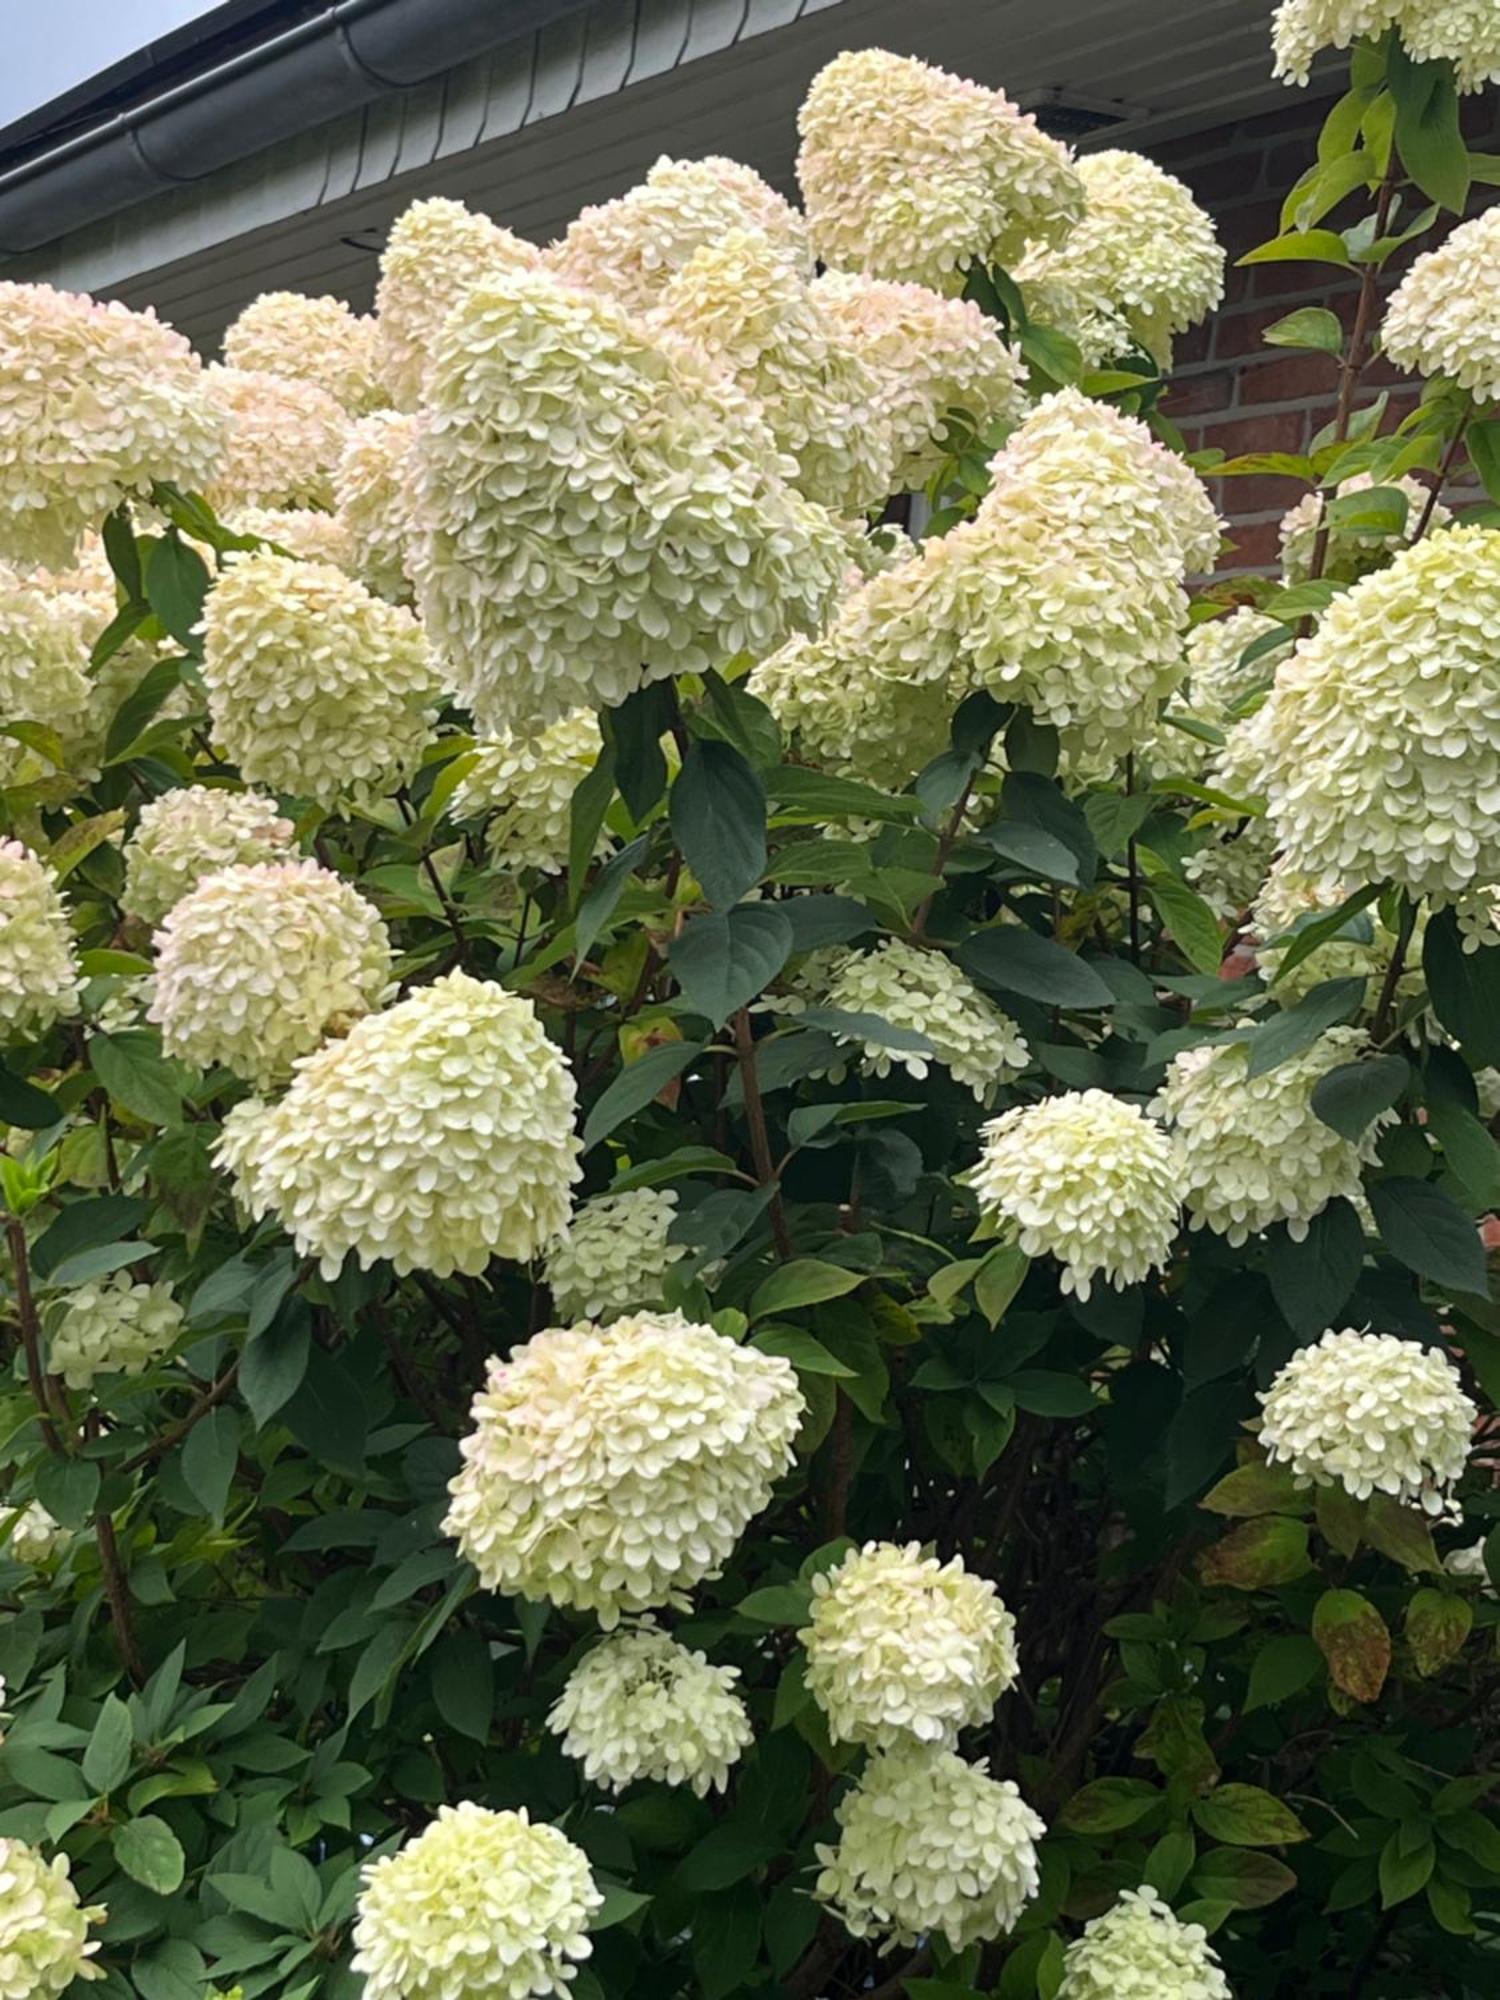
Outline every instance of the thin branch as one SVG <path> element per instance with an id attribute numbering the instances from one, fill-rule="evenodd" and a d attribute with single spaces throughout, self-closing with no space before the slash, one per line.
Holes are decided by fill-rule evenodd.
<path id="1" fill-rule="evenodd" d="M 1362 266 L 1360 290 L 1348 346 L 1341 358 L 1334 431 L 1337 442 L 1346 442 L 1352 420 L 1354 397 L 1370 357 L 1368 349 L 1379 285 L 1379 267 L 1372 262 Z M 1378 196 L 1375 235 L 1377 240 L 1386 235 L 1400 176 L 1399 154 L 1393 143 L 1386 173 Z M 1308 580 L 1313 582 L 1323 577 L 1331 533 L 1325 499 L 1320 509 L 1319 523 L 1314 540 Z M 1299 631 L 1304 638 L 1311 631 L 1311 617 L 1302 620 Z"/>
<path id="2" fill-rule="evenodd" d="M 454 939 L 460 965 L 467 970 L 469 964 L 467 940 L 458 914 L 439 876 L 430 853 L 424 849 L 420 858 L 422 867 L 440 905 Z M 417 817 L 406 786 L 398 788 L 396 796 L 408 828 L 416 823 Z"/>
<path id="3" fill-rule="evenodd" d="M 1431 526 L 1442 491 L 1456 465 L 1459 454 L 1467 439 L 1471 418 L 1466 418 L 1459 425 L 1446 451 L 1433 484 L 1428 490 L 1422 513 L 1412 539 L 1414 543 L 1422 540 Z"/>
<path id="4" fill-rule="evenodd" d="M 111 1518 L 107 1512 L 100 1512 L 95 1519 L 95 1530 L 100 1559 L 103 1586 L 118 1647 L 127 1672 L 137 1685 L 143 1684 L 147 1676 L 134 1631 L 128 1589 Z"/>
<path id="5" fill-rule="evenodd" d="M 933 865 L 933 873 L 941 880 L 946 864 L 957 841 L 971 795 L 974 781 L 972 776 L 964 785 L 948 821 L 940 835 Z M 936 887 L 919 905 L 914 915 L 910 934 L 912 943 L 920 943 L 925 940 L 926 928 L 933 901 L 937 892 Z"/>
<path id="6" fill-rule="evenodd" d="M 237 1357 L 220 1377 L 202 1393 L 183 1419 L 163 1433 L 151 1444 L 124 1461 L 117 1469 L 123 1475 L 139 1470 L 181 1442 L 205 1415 L 223 1401 L 233 1388 L 237 1379 L 239 1362 Z"/>
<path id="7" fill-rule="evenodd" d="M 793 1257 L 793 1247 L 773 1163 L 764 1106 L 759 1084 L 754 1036 L 747 1009 L 741 1008 L 734 1017 L 733 1025 L 752 1155 L 760 1186 L 773 1189 L 769 1205 L 769 1218 L 778 1256 L 785 1262 Z"/>
<path id="8" fill-rule="evenodd" d="M 1378 1044 L 1389 1029 L 1391 1016 L 1409 948 L 1414 932 L 1418 910 L 1416 900 L 1403 895 L 1396 943 L 1382 985 L 1371 1029 L 1371 1040 Z"/>
<path id="9" fill-rule="evenodd" d="M 12 1262 L 16 1292 L 17 1313 L 30 1389 L 37 1408 L 42 1434 L 49 1450 L 56 1456 L 68 1455 L 61 1434 L 71 1426 L 65 1400 L 58 1378 L 47 1374 L 42 1361 L 40 1327 L 31 1281 L 28 1248 L 24 1224 L 17 1216 L 8 1219 L 4 1228 Z"/>

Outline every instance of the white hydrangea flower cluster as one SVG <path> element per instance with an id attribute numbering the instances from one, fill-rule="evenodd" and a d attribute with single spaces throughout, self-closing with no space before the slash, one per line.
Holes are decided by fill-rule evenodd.
<path id="1" fill-rule="evenodd" d="M 657 303 L 668 281 L 703 247 L 717 244 L 729 231 L 762 231 L 804 275 L 812 275 L 804 219 L 752 169 L 718 155 L 688 162 L 661 156 L 641 183 L 610 202 L 584 208 L 546 258 L 549 267 L 565 284 L 611 297 L 630 312 L 644 313 Z"/>
<path id="2" fill-rule="evenodd" d="M 942 684 L 948 709 L 976 688 L 1031 708 L 1039 719 L 1065 730 L 1073 754 L 1119 754 L 1154 729 L 1159 701 L 1182 679 L 1188 602 L 1183 585 L 1188 570 L 1211 567 L 1218 548 L 1218 522 L 1200 480 L 1137 421 L 1068 389 L 1041 402 L 992 462 L 993 483 L 973 519 L 924 544 L 914 562 L 874 578 L 835 619 L 823 644 L 848 662 L 837 678 Z"/>
<path id="3" fill-rule="evenodd" d="M 335 514 L 308 508 L 241 507 L 232 511 L 223 524 L 239 535 L 254 536 L 299 559 L 333 564 L 351 574 L 355 567 L 354 545 L 345 525 Z"/>
<path id="4" fill-rule="evenodd" d="M 676 1313 L 656 1313 L 548 1330 L 491 1364 L 488 1382 L 472 1406 L 476 1428 L 461 1444 L 465 1465 L 451 1484 L 452 1503 L 444 1525 L 489 1589 L 593 1610 L 607 1630 L 624 1614 L 687 1604 L 686 1592 L 720 1571 L 749 1521 L 769 1503 L 774 1483 L 788 1470 L 805 1405 L 790 1361 L 737 1343 Z"/>
<path id="5" fill-rule="evenodd" d="M 951 716 L 945 683 L 873 670 L 867 662 L 891 620 L 899 621 L 925 590 L 926 572 L 915 560 L 917 549 L 908 546 L 899 562 L 875 573 L 882 589 L 870 595 L 870 579 L 861 579 L 846 597 L 832 627 L 821 637 L 795 635 L 753 668 L 746 690 L 766 704 L 803 759 L 826 770 L 899 791 L 933 757 L 948 746 Z"/>
<path id="6" fill-rule="evenodd" d="M 1335 1198 L 1362 1199 L 1361 1171 L 1374 1157 L 1380 1131 L 1395 1115 L 1387 1112 L 1374 1119 L 1358 1142 L 1347 1140 L 1317 1116 L 1311 1105 L 1312 1089 L 1331 1070 L 1355 1059 L 1368 1044 L 1361 1028 L 1328 1029 L 1313 1045 L 1260 1076 L 1247 1078 L 1249 1050 L 1245 1043 L 1212 1044 L 1181 1051 L 1170 1064 L 1165 1084 L 1152 1107 L 1173 1132 L 1176 1179 L 1192 1228 L 1209 1228 L 1235 1245 L 1281 1221 L 1294 1241 L 1304 1239 L 1311 1221 Z"/>
<path id="7" fill-rule="evenodd" d="M 457 818 L 487 818 L 486 841 L 495 866 L 509 870 L 535 869 L 549 874 L 561 871 L 568 863 L 573 792 L 598 761 L 602 745 L 599 722 L 592 711 L 582 710 L 562 717 L 531 737 L 513 734 L 480 741 L 469 769 L 453 795 L 452 810 Z M 595 852 L 606 851 L 610 837 L 601 829 Z"/>
<path id="8" fill-rule="evenodd" d="M 91 641 L 108 617 L 96 623 L 89 598 L 43 585 L 0 566 L 0 716 L 8 722 L 28 721 L 52 729 L 69 747 L 89 709 L 91 690 L 88 668 Z M 0 735 L 0 785 L 14 785 L 51 767 L 15 738 Z"/>
<path id="9" fill-rule="evenodd" d="M 0 1513 L 0 1556 L 30 1566 L 43 1565 L 64 1551 L 72 1539 L 72 1531 L 59 1524 L 40 1502 L 34 1500 L 17 1509 Z"/>
<path id="10" fill-rule="evenodd" d="M 442 1807 L 420 1835 L 365 1867 L 353 1933 L 353 1970 L 364 1977 L 364 2000 L 531 2000 L 533 1996 L 566 1996 L 578 1962 L 591 1955 L 588 1924 L 603 1902 L 585 1854 L 556 1827 L 531 1821 L 526 1810 L 496 1811 L 467 1801 Z"/>
<path id="11" fill-rule="evenodd" d="M 238 370 L 260 372 L 311 383 L 330 394 L 351 417 L 363 416 L 386 400 L 378 379 L 376 324 L 372 318 L 354 314 L 344 301 L 330 295 L 313 296 L 281 290 L 261 294 L 243 309 L 226 330 L 223 342 L 224 363 Z"/>
<path id="12" fill-rule="evenodd" d="M 1295 1354 L 1260 1397 L 1263 1407 L 1261 1440 L 1272 1463 L 1289 1463 L 1300 1485 L 1340 1485 L 1358 1501 L 1380 1492 L 1439 1516 L 1448 1509 L 1452 1489 L 1465 1470 L 1478 1410 L 1463 1390 L 1460 1374 L 1444 1352 L 1391 1334 L 1333 1329 Z"/>
<path id="13" fill-rule="evenodd" d="M 75 1390 L 86 1390 L 100 1374 L 138 1375 L 172 1347 L 184 1324 L 184 1314 L 168 1283 L 135 1283 L 124 1272 L 70 1288 L 49 1320 L 47 1343 L 49 1368 Z"/>
<path id="14" fill-rule="evenodd" d="M 295 1061 L 384 1001 L 390 992 L 391 944 L 380 914 L 350 883 L 312 859 L 241 864 L 206 877 L 170 910 L 155 937 L 156 979 L 148 1019 L 161 1027 L 164 1052 L 204 1072 L 220 1064 L 264 1091 L 289 1075 Z"/>
<path id="15" fill-rule="evenodd" d="M 365 1268 L 386 1257 L 399 1273 L 481 1274 L 493 1255 L 527 1261 L 555 1238 L 567 1221 L 571 1185 L 578 1179 L 574 1081 L 559 1050 L 548 1040 L 528 1000 L 456 970 L 384 1011 L 358 1020 L 348 1035 L 299 1060 L 288 1092 L 272 1104 L 251 1100 L 234 1107 L 225 1122 L 215 1159 L 234 1173 L 237 1196 L 256 1218 L 276 1213 L 302 1254 L 318 1256 L 323 1274 L 333 1278 L 351 1249 Z"/>
<path id="16" fill-rule="evenodd" d="M 812 971 L 818 1003 L 850 1013 L 874 1015 L 894 1026 L 922 1034 L 932 1045 L 932 1056 L 883 1044 L 876 1029 L 861 1035 L 837 1032 L 839 1043 L 860 1049 L 863 1073 L 882 1078 L 896 1067 L 921 1080 L 935 1061 L 984 1103 L 998 1087 L 1024 1072 L 1031 1055 L 1019 1028 L 943 953 L 890 937 L 871 949 L 835 951 Z"/>
<path id="17" fill-rule="evenodd" d="M 731 378 L 741 393 L 758 406 L 778 449 L 797 461 L 797 487 L 811 499 L 838 512 L 859 513 L 880 504 L 891 489 L 894 453 L 889 433 L 877 418 L 877 378 L 820 307 L 796 262 L 781 244 L 761 230 L 734 229 L 698 249 L 667 285 L 649 323 L 656 333 L 686 343 Z"/>
<path id="18" fill-rule="evenodd" d="M 1172 338 L 1200 322 L 1222 299 L 1225 256 L 1213 222 L 1183 183 L 1138 152 L 1109 149 L 1084 156 L 1077 164 L 1087 201 L 1083 220 L 1058 243 L 1035 247 L 1014 269 L 1034 317 L 1059 328 L 1077 341 L 1089 366 L 1120 358 L 1137 345 L 1165 369 L 1171 366 Z"/>
<path id="19" fill-rule="evenodd" d="M 418 419 L 395 411 L 378 411 L 352 424 L 334 475 L 336 519 L 349 544 L 353 566 L 369 589 L 396 600 L 410 595 L 411 545 L 416 530 L 411 493 L 414 443 Z"/>
<path id="20" fill-rule="evenodd" d="M 453 199 L 433 198 L 413 202 L 393 223 L 381 259 L 375 299 L 379 365 L 384 387 L 399 411 L 415 411 L 421 403 L 428 362 L 438 332 L 450 311 L 471 288 L 494 277 L 539 268 L 543 257 L 537 247 Z"/>
<path id="21" fill-rule="evenodd" d="M 837 1846 L 815 1849 L 821 1866 L 814 1894 L 830 1905 L 851 1934 L 910 1947 L 931 1932 L 941 1935 L 953 1951 L 1009 1933 L 1040 1885 L 1035 1843 L 1046 1830 L 1043 1821 L 1024 1801 L 1015 1782 L 993 1780 L 982 1764 L 971 1764 L 939 1745 L 912 1745 L 878 1752 L 867 1764 L 858 1785 L 841 1800 L 835 1813 L 842 1832 Z"/>
<path id="22" fill-rule="evenodd" d="M 611 1320 L 633 1310 L 660 1305 L 668 1269 L 686 1253 L 684 1246 L 668 1241 L 678 1210 L 678 1197 L 673 1189 L 640 1188 L 596 1197 L 576 1207 L 564 1233 L 546 1254 L 544 1274 L 560 1318 L 570 1323 L 579 1320 Z"/>
<path id="23" fill-rule="evenodd" d="M 125 878 L 120 907 L 152 927 L 205 876 L 236 865 L 274 861 L 294 853 L 294 829 L 291 821 L 279 816 L 274 802 L 260 794 L 196 785 L 174 789 L 142 806 L 133 834 L 124 848 Z"/>
<path id="24" fill-rule="evenodd" d="M 259 370 L 245 370 L 214 364 L 205 372 L 208 397 L 224 427 L 224 448 L 220 465 L 203 492 L 221 516 L 249 506 L 283 509 L 327 509 L 333 504 L 333 477 L 350 421 L 332 395 L 312 381 L 300 381 Z"/>
<path id="25" fill-rule="evenodd" d="M 79 997 L 79 970 L 67 911 L 50 870 L 19 841 L 0 839 L 0 968 L 0 1032 L 35 1036 L 77 1009 Z"/>
<path id="26" fill-rule="evenodd" d="M 1027 244 L 1056 242 L 1083 219 L 1086 203 L 1083 185 L 1067 148 L 1046 134 L 1005 95 L 921 62 L 874 48 L 840 54 L 813 78 L 799 115 L 798 174 L 815 251 L 834 270 L 862 271 L 875 278 L 925 283 L 937 291 L 958 293 L 970 262 L 1012 267 Z"/>
<path id="27" fill-rule="evenodd" d="M 850 1551 L 834 1569 L 814 1575 L 809 1625 L 797 1634 L 807 1654 L 806 1683 L 826 1716 L 832 1740 L 889 1748 L 914 1740 L 953 1746 L 961 1729 L 987 1722 L 999 1697 L 1019 1678 L 1014 1619 L 988 1579 L 969 1573 L 956 1555 L 947 1564 L 921 1554 L 920 1544 L 869 1543 Z"/>
<path id="28" fill-rule="evenodd" d="M 1257 747 L 1265 752 L 1264 789 L 1284 864 L 1331 904 L 1345 883 L 1391 880 L 1414 896 L 1454 902 L 1475 885 L 1500 881 L 1500 537 L 1485 528 L 1460 526 L 1418 543 L 1335 599 L 1317 628 L 1279 669 L 1270 698 L 1257 717 Z"/>
<path id="29" fill-rule="evenodd" d="M 1182 1923 L 1153 1887 L 1124 1891 L 1110 1908 L 1087 1924 L 1082 1935 L 1068 1946 L 1057 2000 L 1232 2000 L 1230 1988 L 1202 1925 Z"/>
<path id="30" fill-rule="evenodd" d="M 1398 367 L 1427 376 L 1449 378 L 1484 404 L 1500 397 L 1500 329 L 1488 305 L 1500 280 L 1500 211 L 1491 208 L 1455 229 L 1438 247 L 1421 255 L 1405 275 L 1388 303 L 1382 334 L 1384 352 Z"/>
<path id="31" fill-rule="evenodd" d="M 1285 81 L 1306 85 L 1314 56 L 1324 47 L 1345 48 L 1360 39 L 1376 40 L 1394 26 L 1409 56 L 1415 61 L 1444 60 L 1454 64 L 1459 89 L 1470 93 L 1500 78 L 1500 18 L 1488 0 L 1280 0 L 1273 21 L 1274 75 Z"/>
<path id="32" fill-rule="evenodd" d="M 423 631 L 412 613 L 375 596 L 335 566 L 259 552 L 232 560 L 205 602 L 202 671 L 215 740 L 238 766 L 245 781 L 331 807 L 342 797 L 363 800 L 389 793 L 414 776 L 437 714 L 436 670 Z"/>
<path id="33" fill-rule="evenodd" d="M 1097 1274 L 1117 1288 L 1139 1282 L 1168 1260 L 1178 1222 L 1177 1171 L 1168 1133 L 1136 1107 L 1099 1089 L 1069 1092 L 1009 1110 L 983 1127 L 981 1159 L 967 1177 L 985 1218 L 1010 1228 L 1028 1256 L 1049 1255 L 1062 1262 L 1062 1291 L 1087 1301 Z"/>
<path id="34" fill-rule="evenodd" d="M 100 1942 L 87 1936 L 90 1925 L 102 1923 L 106 1914 L 104 1906 L 83 1906 L 70 1876 L 70 1860 L 61 1853 L 48 1862 L 37 1849 L 14 1837 L 0 1836 L 0 2000 L 55 2000 L 76 1980 L 88 1981 L 105 1976 L 93 1960 Z"/>
<path id="35" fill-rule="evenodd" d="M 638 1628 L 617 1630 L 592 1649 L 573 1671 L 548 1717 L 548 1728 L 561 1737 L 564 1753 L 582 1762 L 586 1779 L 617 1793 L 638 1780 L 689 1786 L 699 1798 L 726 1788 L 730 1770 L 754 1738 L 748 1712 L 736 1690 L 738 1668 L 712 1665 L 702 1652 L 688 1649 L 646 1621 Z"/>
<path id="36" fill-rule="evenodd" d="M 430 416 L 419 441 L 418 507 L 423 529 L 416 584 L 426 626 L 483 731 L 535 730 L 581 706 L 612 706 L 649 681 L 706 668 L 739 651 L 764 656 L 793 628 L 817 626 L 836 594 L 846 559 L 845 538 L 832 518 L 794 490 L 795 465 L 778 453 L 756 410 L 689 354 L 659 345 L 608 301 L 571 292 L 552 278 L 534 274 L 496 281 L 469 292 L 437 338 L 428 385 Z"/>
<path id="37" fill-rule="evenodd" d="M 1412 540 L 1428 506 L 1429 488 L 1415 478 L 1406 475 L 1395 480 L 1380 480 L 1378 485 L 1398 487 L 1408 498 L 1408 514 L 1404 530 L 1395 534 L 1364 533 L 1355 524 L 1332 522 L 1320 574 L 1331 581 L 1352 582 L 1369 573 Z M 1286 582 L 1297 585 L 1311 577 L 1316 544 L 1324 510 L 1324 496 L 1316 492 L 1305 495 L 1281 520 L 1279 534 L 1281 562 Z M 1366 491 L 1377 483 L 1370 473 L 1362 473 L 1343 481 L 1336 490 L 1339 498 Z M 1453 516 L 1440 502 L 1433 509 L 1429 527 L 1434 530 L 1446 526 Z"/>
<path id="38" fill-rule="evenodd" d="M 183 337 L 146 312 L 41 285 L 2 282 L 0 286 L 0 559 L 26 567 L 68 568 L 83 539 L 128 496 L 146 493 L 157 479 L 200 489 L 215 466 L 221 447 L 222 423 L 209 402 L 202 365 Z"/>
<path id="39" fill-rule="evenodd" d="M 974 302 L 947 297 L 923 285 L 874 279 L 857 274 L 828 273 L 816 279 L 810 290 L 819 311 L 874 375 L 876 420 L 889 441 L 891 491 L 917 490 L 940 469 L 945 455 L 938 440 L 952 411 L 960 412 L 981 432 L 998 422 L 1020 422 L 1028 406 L 1024 360 L 1000 338 L 996 324 Z"/>

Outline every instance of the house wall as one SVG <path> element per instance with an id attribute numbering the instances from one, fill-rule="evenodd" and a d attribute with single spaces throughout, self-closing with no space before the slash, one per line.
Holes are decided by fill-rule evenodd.
<path id="1" fill-rule="evenodd" d="M 1194 447 L 1218 446 L 1231 456 L 1250 451 L 1302 451 L 1335 410 L 1337 368 L 1334 357 L 1263 345 L 1264 329 L 1302 305 L 1326 305 L 1350 325 L 1359 284 L 1328 266 L 1290 263 L 1234 268 L 1241 254 L 1279 233 L 1280 200 L 1316 156 L 1316 138 L 1328 105 L 1298 100 L 1286 109 L 1150 148 L 1153 158 L 1184 180 L 1215 218 L 1229 256 L 1225 303 L 1208 323 L 1179 340 L 1171 396 L 1165 405 Z M 1263 569 L 1276 563 L 1278 521 L 1304 490 L 1293 480 L 1256 475 L 1213 482 L 1213 490 L 1236 547 L 1226 569 Z M 1405 414 L 1420 394 L 1412 379 L 1378 358 L 1364 377 L 1358 401 L 1361 408 L 1388 389 L 1392 413 Z M 1470 142 L 1477 151 L 1500 152 L 1500 120 L 1491 94 L 1467 106 Z M 1394 285 L 1418 253 L 1410 249 L 1393 259 L 1386 286 Z"/>

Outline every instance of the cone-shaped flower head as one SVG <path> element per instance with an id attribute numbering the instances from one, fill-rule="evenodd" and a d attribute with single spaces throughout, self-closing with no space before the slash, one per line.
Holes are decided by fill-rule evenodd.
<path id="1" fill-rule="evenodd" d="M 548 1727 L 561 1738 L 565 1753 L 583 1764 L 586 1779 L 616 1793 L 639 1780 L 689 1786 L 699 1798 L 727 1786 L 730 1770 L 753 1738 L 746 1705 L 737 1693 L 738 1668 L 712 1665 L 703 1653 L 684 1647 L 646 1621 L 636 1628 L 620 1628 L 591 1650 L 572 1671 L 562 1694 L 548 1715 Z"/>
<path id="2" fill-rule="evenodd" d="M 37 1035 L 77 1008 L 79 972 L 68 916 L 51 871 L 19 841 L 0 839 L 0 1035 Z"/>

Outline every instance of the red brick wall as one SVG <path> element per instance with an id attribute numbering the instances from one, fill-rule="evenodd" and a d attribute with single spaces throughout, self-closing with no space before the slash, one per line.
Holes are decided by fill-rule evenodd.
<path id="1" fill-rule="evenodd" d="M 1336 366 L 1333 357 L 1264 346 L 1262 330 L 1301 305 L 1327 305 L 1349 323 L 1359 283 L 1329 267 L 1291 263 L 1234 268 L 1240 254 L 1278 233 L 1281 199 L 1315 157 L 1317 134 L 1328 105 L 1299 102 L 1283 111 L 1154 149 L 1154 158 L 1183 179 L 1216 218 L 1229 258 L 1225 302 L 1209 322 L 1178 341 L 1173 391 L 1163 408 L 1180 423 L 1192 447 L 1219 446 L 1231 455 L 1249 451 L 1301 451 L 1333 412 Z M 1303 491 L 1294 481 L 1253 476 L 1213 482 L 1215 496 L 1237 549 L 1228 569 L 1266 568 L 1277 560 L 1277 522 Z M 1412 380 L 1381 359 L 1369 368 L 1358 400 L 1364 404 L 1389 387 L 1393 412 L 1405 413 L 1419 393 Z M 1490 98 L 1470 101 L 1471 142 L 1478 150 L 1500 150 L 1500 124 Z M 1399 253 L 1391 265 L 1391 283 L 1410 266 L 1415 250 Z"/>

